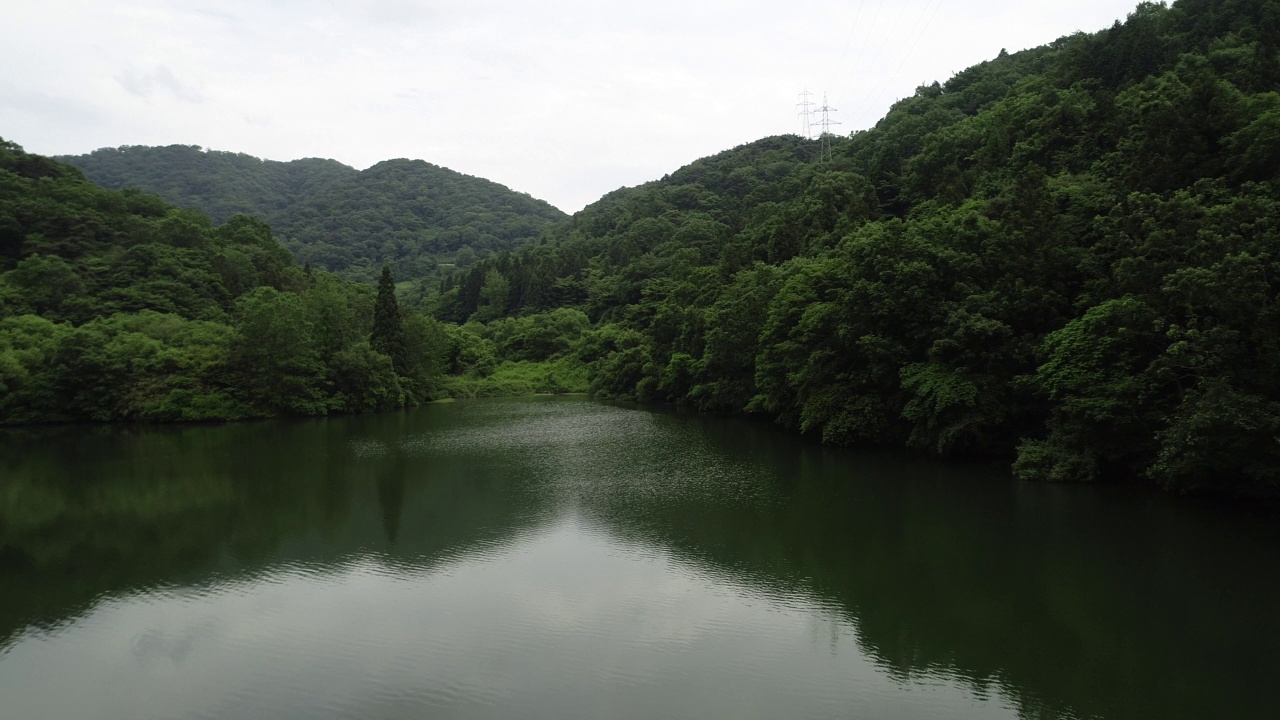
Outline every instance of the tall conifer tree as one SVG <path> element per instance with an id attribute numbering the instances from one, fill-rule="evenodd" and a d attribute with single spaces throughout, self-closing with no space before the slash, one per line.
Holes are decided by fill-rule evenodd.
<path id="1" fill-rule="evenodd" d="M 395 283 L 389 267 L 384 265 L 378 285 L 378 291 L 374 309 L 374 321 L 370 342 L 374 349 L 387 355 L 391 358 L 397 373 L 404 375 L 407 369 L 403 325 L 396 298 Z"/>

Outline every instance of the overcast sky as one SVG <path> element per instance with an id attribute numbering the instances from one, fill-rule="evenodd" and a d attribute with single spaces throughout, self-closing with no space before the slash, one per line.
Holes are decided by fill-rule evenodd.
<path id="1" fill-rule="evenodd" d="M 572 212 L 611 190 L 658 178 L 695 159 L 769 135 L 800 132 L 796 103 L 806 86 L 819 104 L 825 90 L 841 133 L 874 125 L 893 101 L 1000 52 L 1036 46 L 1078 30 L 1095 31 L 1125 17 L 1137 0 L 772 0 L 594 1 L 292 0 L 6 0 L 0 35 L 0 136 L 41 154 L 75 154 L 122 145 L 192 144 L 279 160 L 325 156 L 361 168 L 388 158 L 417 158 L 506 184 Z"/>

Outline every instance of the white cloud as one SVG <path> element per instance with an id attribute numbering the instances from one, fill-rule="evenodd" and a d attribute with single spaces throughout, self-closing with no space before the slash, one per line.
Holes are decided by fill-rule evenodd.
<path id="1" fill-rule="evenodd" d="M 150 99 L 159 91 L 179 100 L 192 103 L 202 103 L 205 99 L 199 91 L 182 82 L 166 66 L 158 66 L 153 70 L 146 72 L 132 68 L 128 68 L 115 77 L 116 81 L 130 93 L 141 98 Z"/>
<path id="2" fill-rule="evenodd" d="M 871 126 L 895 99 L 1000 52 L 1037 45 L 1077 30 L 1099 30 L 1132 10 L 1133 0 L 1080 0 L 1053 4 L 992 0 L 790 0 L 617 3 L 583 0 L 552 0 L 537 3 L 376 0 L 365 3 L 227 0 L 214 8 L 205 1 L 134 0 L 121 4 L 74 0 L 17 0 L 0 32 L 0 62 L 6 67 L 11 96 L 0 101 L 0 134 L 34 151 L 51 154 L 85 152 L 105 145 L 182 143 L 245 152 L 268 158 L 332 157 L 360 168 L 390 157 L 417 157 L 470 174 L 485 176 L 573 211 L 614 188 L 657 178 L 698 157 L 772 134 L 799 131 L 794 105 L 801 88 L 827 93 L 843 132 Z M 11 95 L 28 98 L 18 108 Z M 36 96 L 60 101 L 31 103 Z"/>

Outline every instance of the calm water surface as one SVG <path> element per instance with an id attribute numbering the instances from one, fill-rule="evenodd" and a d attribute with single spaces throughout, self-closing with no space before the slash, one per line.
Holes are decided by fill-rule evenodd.
<path id="1" fill-rule="evenodd" d="M 0 434 L 0 717 L 10 720 L 209 718 L 1276 718 L 1280 678 L 1280 536 L 1275 518 L 1119 489 L 1018 485 L 999 472 L 886 455 L 824 449 L 752 422 L 618 408 L 571 397 L 440 404 L 402 413 L 337 419 L 161 429 L 59 428 Z"/>

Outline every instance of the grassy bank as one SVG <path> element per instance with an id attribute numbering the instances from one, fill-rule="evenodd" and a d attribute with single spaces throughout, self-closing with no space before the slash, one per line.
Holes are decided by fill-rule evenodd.
<path id="1" fill-rule="evenodd" d="M 480 376 L 473 373 L 445 378 L 443 385 L 444 396 L 450 398 L 470 398 L 527 395 L 539 393 L 586 393 L 588 388 L 587 367 L 575 358 L 565 358 L 560 360 L 542 362 L 522 361 L 509 361 L 501 363 L 493 372 L 485 376 Z"/>

